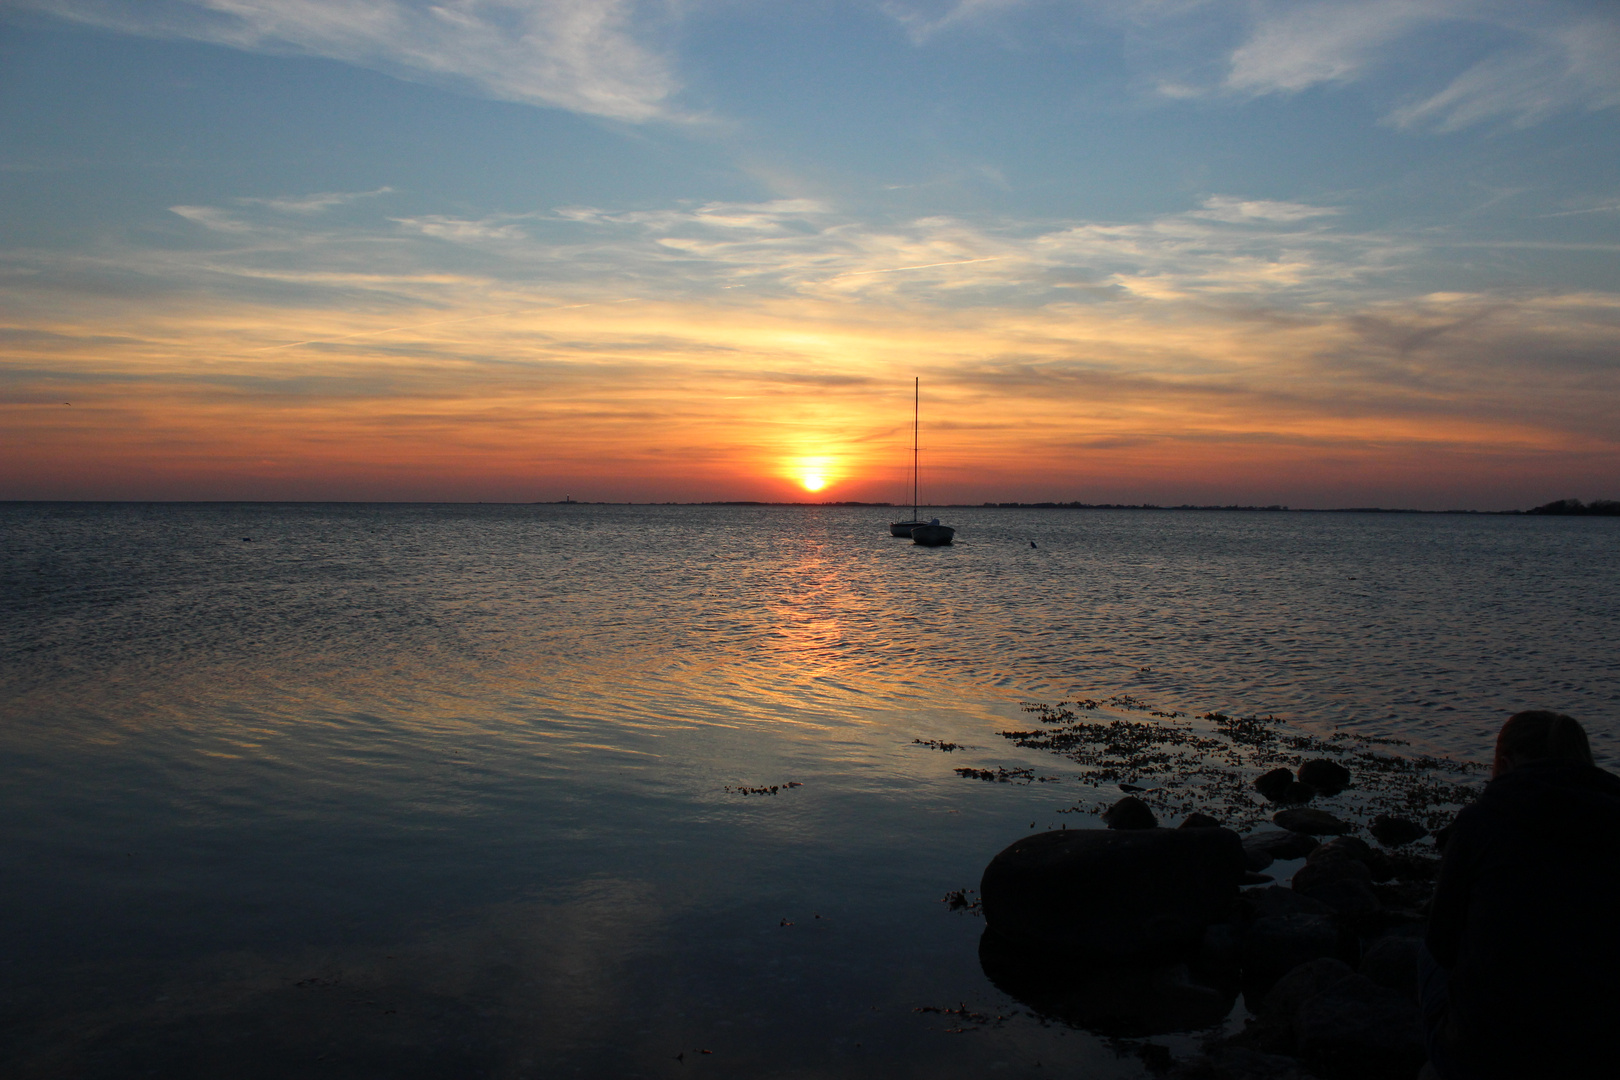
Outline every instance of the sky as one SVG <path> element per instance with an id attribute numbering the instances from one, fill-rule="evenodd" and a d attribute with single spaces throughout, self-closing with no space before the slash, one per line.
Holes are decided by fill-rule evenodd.
<path id="1" fill-rule="evenodd" d="M 1620 497 L 1620 4 L 1551 0 L 0 0 L 0 499 L 805 501 L 909 501 L 913 378 L 920 382 L 924 502 L 1058 501 L 1514 509 L 1566 497 Z"/>

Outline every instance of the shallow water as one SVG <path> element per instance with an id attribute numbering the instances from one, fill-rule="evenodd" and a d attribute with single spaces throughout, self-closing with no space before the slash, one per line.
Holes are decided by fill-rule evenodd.
<path id="1" fill-rule="evenodd" d="M 1615 519 L 1250 513 L 951 510 L 959 544 L 925 550 L 887 536 L 883 509 L 534 506 L 263 506 L 13 505 L 0 507 L 0 852 L 9 873 L 0 909 L 0 1052 L 26 1075 L 695 1075 L 1041 1075 L 1056 1065 L 1100 1076 L 1142 1073 L 1129 1048 L 1035 1016 L 987 982 L 975 954 L 982 923 L 937 902 L 947 890 L 974 885 L 987 858 L 1032 826 L 1054 828 L 1079 795 L 1072 784 L 981 784 L 953 770 L 1004 765 L 1064 775 L 1063 763 L 994 736 L 1024 722 L 1018 702 L 1127 693 L 1169 710 L 1276 713 L 1306 727 L 1402 737 L 1424 750 L 1478 759 L 1503 716 L 1522 707 L 1558 708 L 1583 719 L 1605 764 L 1620 762 L 1620 566 Z M 912 1010 L 965 1006 L 1002 1023 L 964 1027 L 956 1014 Z M 965 743 L 945 755 L 913 739 Z M 771 796 L 735 790 L 794 782 Z"/>

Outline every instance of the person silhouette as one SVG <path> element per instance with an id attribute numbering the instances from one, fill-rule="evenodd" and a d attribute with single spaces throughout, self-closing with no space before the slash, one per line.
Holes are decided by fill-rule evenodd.
<path id="1" fill-rule="evenodd" d="M 1620 888 L 1620 778 L 1595 766 L 1585 730 L 1570 716 L 1540 710 L 1516 713 L 1503 726 L 1497 739 L 1491 779 L 1478 800 L 1460 812 L 1445 841 L 1442 864 L 1420 963 L 1420 999 L 1430 1066 L 1440 1080 L 1593 1076 L 1593 1063 L 1609 1058 L 1610 1027 L 1620 1011 L 1620 924 L 1614 914 Z"/>

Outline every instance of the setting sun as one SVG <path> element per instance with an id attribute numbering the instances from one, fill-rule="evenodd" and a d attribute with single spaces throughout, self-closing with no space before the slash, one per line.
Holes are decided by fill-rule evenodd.
<path id="1" fill-rule="evenodd" d="M 802 477 L 801 484 L 807 490 L 813 492 L 821 490 L 825 486 L 826 480 L 822 475 L 812 473 Z"/>

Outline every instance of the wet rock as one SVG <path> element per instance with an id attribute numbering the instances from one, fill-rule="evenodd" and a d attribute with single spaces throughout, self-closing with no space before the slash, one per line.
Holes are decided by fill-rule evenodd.
<path id="1" fill-rule="evenodd" d="M 1416 841 L 1428 835 L 1428 830 L 1422 826 L 1405 818 L 1381 814 L 1375 817 L 1370 826 L 1370 831 L 1379 843 L 1387 847 L 1396 847 Z"/>
<path id="2" fill-rule="evenodd" d="M 1291 785 L 1296 782 L 1292 772 L 1285 768 L 1277 768 L 1263 774 L 1254 781 L 1253 787 L 1269 800 L 1274 801 Z"/>
<path id="3" fill-rule="evenodd" d="M 1339 763 L 1325 759 L 1314 759 L 1303 763 L 1297 773 L 1299 781 L 1327 794 L 1336 794 L 1351 785 L 1351 775 L 1349 770 Z"/>
<path id="4" fill-rule="evenodd" d="M 1357 837 L 1344 835 L 1321 843 L 1307 855 L 1307 865 L 1313 865 L 1335 861 L 1346 860 L 1365 861 L 1372 852 L 1370 845 Z"/>
<path id="5" fill-rule="evenodd" d="M 1299 965 L 1284 974 L 1264 996 L 1257 1015 L 1261 1030 L 1260 1035 L 1266 1044 L 1274 1048 L 1292 1050 L 1298 1043 L 1297 1022 L 1298 1014 L 1304 1003 L 1333 985 L 1355 974 L 1351 967 L 1336 957 L 1325 956 Z"/>
<path id="6" fill-rule="evenodd" d="M 1309 1067 L 1327 1077 L 1413 1076 L 1426 1060 L 1416 1007 L 1402 995 L 1356 973 L 1327 987 L 1301 1005 L 1295 1017 L 1296 1049 Z"/>
<path id="7" fill-rule="evenodd" d="M 1244 941 L 1243 962 L 1245 983 L 1262 985 L 1268 984 L 1299 965 L 1323 957 L 1336 955 L 1340 950 L 1340 935 L 1332 917 L 1325 915 L 1294 914 L 1258 918 L 1249 927 Z"/>
<path id="8" fill-rule="evenodd" d="M 1273 822 L 1281 827 L 1290 831 L 1304 833 L 1315 836 L 1344 834 L 1354 831 L 1352 826 L 1338 819 L 1328 812 L 1312 808 L 1298 808 L 1281 811 L 1273 816 Z"/>
<path id="9" fill-rule="evenodd" d="M 1306 914 L 1317 915 L 1331 915 L 1334 911 L 1329 905 L 1288 888 L 1274 885 L 1266 888 L 1247 890 L 1242 893 L 1242 899 L 1252 918 L 1263 918 L 1282 915 Z"/>
<path id="10" fill-rule="evenodd" d="M 1211 828 L 1220 827 L 1221 823 L 1216 818 L 1200 812 L 1196 812 L 1189 815 L 1178 827 L 1182 829 L 1197 828 Z"/>
<path id="11" fill-rule="evenodd" d="M 1417 997 L 1419 957 L 1423 947 L 1421 937 L 1401 934 L 1390 934 L 1373 942 L 1364 950 L 1359 969 L 1360 973 L 1379 985 L 1394 990 L 1414 1002 Z"/>
<path id="12" fill-rule="evenodd" d="M 997 855 L 985 870 L 980 887 L 984 915 L 991 929 L 1011 942 L 1045 950 L 1097 957 L 1132 957 L 1174 953 L 1195 949 L 1208 923 L 1225 921 L 1235 904 L 1243 869 L 1242 845 L 1238 835 L 1226 829 L 1149 829 L 1123 830 L 1059 830 L 1022 838 Z"/>
<path id="13" fill-rule="evenodd" d="M 1312 889 L 1331 882 L 1349 879 L 1370 883 L 1372 874 L 1365 864 L 1353 859 L 1339 859 L 1323 862 L 1309 862 L 1294 874 L 1291 885 L 1294 890 L 1308 894 Z"/>
<path id="14" fill-rule="evenodd" d="M 1150 807 L 1141 799 L 1128 795 L 1119 800 L 1103 813 L 1102 818 L 1110 829 L 1131 830 L 1154 829 L 1158 827 L 1157 819 Z"/>
<path id="15" fill-rule="evenodd" d="M 1307 865 L 1318 865 L 1336 861 L 1355 861 L 1367 866 L 1372 881 L 1378 882 L 1392 880 L 1398 873 L 1398 864 L 1388 855 L 1372 848 L 1359 838 L 1352 836 L 1339 836 L 1322 844 L 1307 857 Z"/>
<path id="16" fill-rule="evenodd" d="M 1246 869 L 1257 872 L 1266 869 L 1276 859 L 1290 860 L 1306 856 L 1318 845 L 1318 841 L 1306 834 L 1283 831 L 1265 831 L 1251 834 L 1242 840 Z"/>

